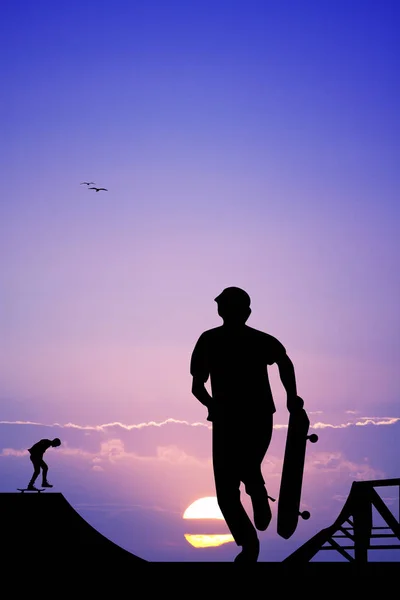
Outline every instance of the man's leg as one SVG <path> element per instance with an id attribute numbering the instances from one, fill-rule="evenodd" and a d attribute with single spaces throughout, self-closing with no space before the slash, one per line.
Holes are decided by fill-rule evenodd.
<path id="1" fill-rule="evenodd" d="M 241 478 L 245 485 L 246 492 L 250 497 L 252 502 L 254 517 L 254 521 L 257 528 L 262 531 L 266 530 L 271 520 L 272 516 L 268 493 L 265 487 L 265 482 L 262 473 L 262 463 L 271 441 L 273 428 L 273 416 L 271 413 L 270 418 L 262 423 L 255 423 L 247 435 L 243 450 L 241 470 Z"/>
<path id="2" fill-rule="evenodd" d="M 240 499 L 240 479 L 237 460 L 237 454 L 231 433 L 224 427 L 218 427 L 214 422 L 213 427 L 213 461 L 215 485 L 218 504 L 230 531 L 237 545 L 242 546 L 243 550 L 237 557 L 236 561 L 257 561 L 259 550 L 259 542 L 256 531 L 243 506 Z"/>
<path id="3" fill-rule="evenodd" d="M 40 473 L 40 459 L 38 460 L 34 458 L 30 457 L 34 470 L 32 477 L 28 485 L 28 489 L 35 489 L 35 488 L 34 484 L 36 480 Z"/>
<path id="4" fill-rule="evenodd" d="M 41 461 L 42 477 L 42 487 L 53 487 L 47 480 L 48 466 L 44 461 L 44 460 Z"/>

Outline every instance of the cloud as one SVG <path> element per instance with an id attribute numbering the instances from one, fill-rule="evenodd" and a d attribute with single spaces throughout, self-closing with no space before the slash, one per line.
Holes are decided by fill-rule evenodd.
<path id="1" fill-rule="evenodd" d="M 154 464 L 185 465 L 201 468 L 210 468 L 212 447 L 209 424 L 194 423 L 170 418 L 159 422 L 152 421 L 127 425 L 119 422 L 95 425 L 56 424 L 50 425 L 28 422 L 0 422 L 3 450 L 0 445 L 0 456 L 6 459 L 26 457 L 28 444 L 32 437 L 50 437 L 47 427 L 63 427 L 63 434 L 58 434 L 62 441 L 62 446 L 56 450 L 51 450 L 51 460 L 82 459 L 91 470 L 99 471 L 105 467 L 125 462 L 129 464 L 150 462 Z M 396 436 L 397 428 L 400 424 L 400 417 L 382 417 L 366 416 L 335 423 L 330 419 L 318 421 L 311 426 L 314 431 L 321 431 L 319 444 L 309 446 L 307 457 L 321 450 L 334 452 L 339 449 L 343 451 L 357 463 L 363 460 L 364 456 L 375 455 L 374 462 L 384 459 L 386 465 L 389 459 L 386 455 Z M 280 462 L 273 457 L 283 457 L 286 425 L 278 422 L 275 426 L 277 435 L 273 437 L 264 465 L 264 470 L 274 476 L 279 476 Z M 382 434 L 372 447 L 370 433 L 365 431 L 369 427 Z M 391 473 L 396 469 L 392 459 L 387 469 Z M 379 449 L 380 459 L 376 454 Z"/>
<path id="2" fill-rule="evenodd" d="M 163 470 L 174 468 L 181 474 L 192 469 L 196 477 L 207 477 L 207 481 L 212 479 L 212 452 L 210 426 L 171 418 L 158 422 L 152 421 L 130 425 L 125 425 L 119 422 L 95 425 L 54 424 L 53 427 L 64 427 L 61 447 L 50 451 L 52 464 L 58 464 L 63 470 L 68 464 L 100 474 L 104 471 L 119 473 L 126 469 L 145 474 L 146 465 L 158 473 Z M 397 428 L 400 424 L 400 417 L 386 417 L 367 416 L 334 424 L 329 418 L 325 422 L 319 421 L 312 425 L 314 430 L 321 430 L 319 443 L 307 448 L 306 473 L 319 476 L 323 473 L 335 478 L 341 473 L 343 478 L 364 479 L 379 478 L 385 476 L 380 469 L 384 468 L 390 478 L 396 475 L 397 464 L 390 450 L 397 437 Z M 1 422 L 3 448 L 0 453 L 4 463 L 27 457 L 27 435 L 32 438 L 32 432 L 26 427 L 32 427 L 35 436 L 46 437 L 46 425 L 32 422 Z M 286 434 L 280 432 L 288 426 L 276 423 L 277 435 L 273 437 L 269 450 L 263 464 L 263 472 L 277 484 L 281 474 Z M 373 445 L 368 427 L 374 428 L 375 432 Z M 364 461 L 364 457 L 369 457 L 370 463 Z"/>
<path id="3" fill-rule="evenodd" d="M 112 461 L 116 459 L 125 457 L 127 453 L 125 452 L 125 448 L 123 442 L 119 439 L 112 439 L 105 442 L 101 443 L 100 450 L 100 455 L 106 457 Z"/>
<path id="4" fill-rule="evenodd" d="M 334 424 L 319 422 L 313 424 L 312 427 L 314 429 L 323 429 L 325 428 L 342 429 L 350 427 L 361 427 L 369 425 L 379 426 L 386 425 L 393 425 L 398 422 L 400 422 L 400 417 L 360 417 L 358 421 L 338 424 Z"/>
<path id="5" fill-rule="evenodd" d="M 113 422 L 96 425 L 83 425 L 69 422 L 64 424 L 56 423 L 49 424 L 30 421 L 0 421 L 0 425 L 20 425 L 81 430 L 79 431 L 109 432 L 110 430 L 121 429 L 126 431 L 139 430 L 147 428 L 162 428 L 171 425 L 182 425 L 187 427 L 202 428 L 211 430 L 213 426 L 209 423 L 193 422 L 171 418 L 168 418 L 162 421 L 153 421 L 143 422 L 136 424 L 126 424 L 119 422 Z M 314 429 L 322 429 L 326 428 L 341 429 L 355 426 L 378 425 L 392 425 L 400 421 L 400 417 L 379 417 L 360 417 L 355 421 L 350 421 L 338 424 L 326 423 L 319 421 L 310 426 Z M 275 423 L 273 429 L 287 429 L 288 424 Z M 347 410 L 345 414 L 355 414 L 358 412 Z M 315 411 L 309 414 L 322 414 L 322 411 Z"/>
<path id="6" fill-rule="evenodd" d="M 124 442 L 118 438 L 114 438 L 101 442 L 99 450 L 90 451 L 77 447 L 69 447 L 66 443 L 57 450 L 57 454 L 69 457 L 78 456 L 82 458 L 90 459 L 93 465 L 92 471 L 104 471 L 103 465 L 107 462 L 111 463 L 120 462 L 124 460 L 149 461 L 163 461 L 170 464 L 181 465 L 189 465 L 201 467 L 210 467 L 210 459 L 202 460 L 186 452 L 177 445 L 162 445 L 156 446 L 154 455 L 141 455 L 136 452 L 126 450 Z M 28 452 L 5 447 L 0 455 L 7 456 L 26 456 Z"/>
<path id="7" fill-rule="evenodd" d="M 384 478 L 384 473 L 381 469 L 373 468 L 366 459 L 363 463 L 350 461 L 342 452 L 315 452 L 311 457 L 306 467 L 309 473 L 322 473 L 320 472 L 330 473 L 334 472 L 338 474 L 342 477 L 343 475 L 350 476 L 355 480 L 370 480 Z"/>
<path id="8" fill-rule="evenodd" d="M 199 466 L 204 467 L 209 467 L 212 461 L 208 460 L 200 460 L 195 457 L 188 454 L 175 445 L 164 447 L 157 447 L 157 457 L 160 459 L 170 463 L 177 464 L 186 464 Z"/>
<path id="9" fill-rule="evenodd" d="M 3 448 L 1 454 L 0 452 L 0 456 L 14 456 L 18 457 L 25 456 L 29 454 L 27 450 L 19 450 L 11 448 Z"/>
<path id="10" fill-rule="evenodd" d="M 305 464 L 305 474 L 309 477 L 314 478 L 318 481 L 323 473 L 329 475 L 334 475 L 347 480 L 348 477 L 358 480 L 377 479 L 384 478 L 385 474 L 381 469 L 372 467 L 368 460 L 358 461 L 350 460 L 343 451 L 333 451 L 323 452 L 314 450 L 308 454 Z M 270 455 L 265 458 L 263 465 L 263 472 L 265 476 L 280 479 L 282 471 L 283 461 L 283 457 Z"/>
<path id="11" fill-rule="evenodd" d="M 65 443 L 65 441 L 61 447 L 57 449 L 57 455 L 62 454 L 62 455 L 71 456 L 92 457 L 93 453 L 78 447 L 69 447 L 67 443 Z"/>
<path id="12" fill-rule="evenodd" d="M 191 423 L 185 420 L 180 420 L 172 418 L 167 419 L 159 422 L 155 421 L 144 422 L 137 424 L 126 424 L 119 422 L 113 422 L 97 425 L 83 425 L 72 423 L 61 424 L 56 422 L 51 424 L 29 421 L 0 421 L 0 425 L 25 425 L 45 427 L 53 427 L 67 429 L 74 429 L 88 431 L 92 431 L 105 432 L 110 429 L 119 428 L 129 431 L 152 427 L 160 428 L 170 424 L 186 425 L 192 427 L 203 427 L 210 430 L 212 425 L 200 422 L 193 422 Z"/>

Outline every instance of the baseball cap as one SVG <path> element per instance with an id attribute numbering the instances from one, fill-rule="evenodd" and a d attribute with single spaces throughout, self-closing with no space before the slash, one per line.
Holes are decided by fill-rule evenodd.
<path id="1" fill-rule="evenodd" d="M 250 296 L 242 289 L 238 287 L 232 286 L 224 289 L 214 300 L 218 303 L 225 303 L 240 304 L 249 307 L 251 302 Z"/>

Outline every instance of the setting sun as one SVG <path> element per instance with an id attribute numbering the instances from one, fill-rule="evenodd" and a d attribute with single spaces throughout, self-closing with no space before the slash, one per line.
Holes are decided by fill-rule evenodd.
<path id="1" fill-rule="evenodd" d="M 217 502 L 217 497 L 203 497 L 193 502 L 185 511 L 183 515 L 183 519 L 216 519 L 223 520 L 223 516 Z"/>
<path id="2" fill-rule="evenodd" d="M 195 520 L 199 519 L 224 521 L 224 518 L 218 505 L 217 498 L 213 496 L 211 497 L 204 497 L 197 500 L 190 504 L 183 514 L 183 518 L 187 520 Z M 219 546 L 234 541 L 232 535 L 227 533 L 186 533 L 185 538 L 187 542 L 196 548 L 206 548 Z"/>
<path id="3" fill-rule="evenodd" d="M 185 538 L 190 544 L 196 548 L 202 548 L 217 547 L 230 542 L 233 542 L 234 540 L 231 534 L 201 534 L 195 535 L 189 534 L 185 534 Z"/>

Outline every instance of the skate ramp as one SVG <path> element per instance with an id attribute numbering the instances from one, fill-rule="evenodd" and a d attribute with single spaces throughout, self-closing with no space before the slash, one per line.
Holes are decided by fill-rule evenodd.
<path id="1" fill-rule="evenodd" d="M 77 512 L 61 493 L 44 492 L 40 493 L 0 493 L 0 507 L 2 518 L 2 548 L 7 550 L 3 553 L 2 569 L 19 564 L 23 567 L 54 569 L 65 572 L 95 568 L 98 574 L 104 566 L 108 571 L 111 565 L 115 571 L 138 573 L 147 564 L 145 560 L 125 550 L 101 534 L 82 517 Z"/>
<path id="2" fill-rule="evenodd" d="M 237 594 L 236 585 L 243 581 L 243 572 L 246 572 L 247 582 L 253 589 L 262 589 L 266 581 L 278 583 L 281 590 L 287 585 L 291 588 L 293 584 L 292 573 L 296 573 L 298 588 L 307 593 L 315 580 L 322 577 L 329 581 L 353 581 L 355 576 L 351 563 L 313 563 L 308 556 L 299 561 L 261 562 L 251 567 L 251 577 L 248 581 L 248 568 L 239 568 L 233 563 L 210 563 L 204 562 L 172 563 L 149 562 L 125 550 L 100 533 L 82 517 L 78 513 L 62 494 L 47 491 L 40 494 L 0 493 L 2 574 L 10 581 L 16 592 L 31 593 L 45 593 L 49 586 L 78 598 L 85 596 L 83 589 L 92 597 L 102 597 L 109 592 L 115 594 L 118 589 L 124 597 L 126 590 L 139 589 L 134 586 L 145 584 L 150 585 L 153 591 L 160 588 L 160 596 L 164 597 L 167 590 L 184 588 L 186 598 L 188 576 L 193 581 L 213 581 L 213 587 L 219 580 L 221 593 L 225 596 L 229 587 Z M 368 563 L 367 569 L 357 569 L 357 588 L 362 574 L 366 581 L 383 578 L 389 581 L 397 564 L 385 565 L 385 569 L 379 564 Z"/>

